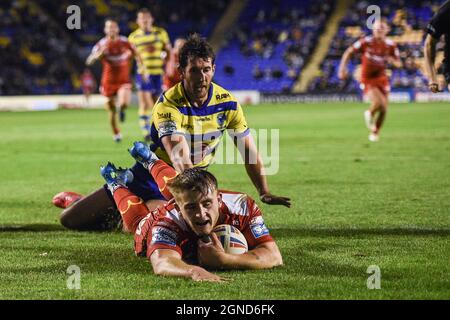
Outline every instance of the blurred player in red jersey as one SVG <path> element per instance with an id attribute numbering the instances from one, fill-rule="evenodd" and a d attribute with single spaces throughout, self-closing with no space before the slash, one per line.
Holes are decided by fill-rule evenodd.
<path id="1" fill-rule="evenodd" d="M 338 73 L 338 77 L 343 80 L 348 77 L 347 65 L 350 58 L 356 52 L 362 55 L 362 63 L 361 86 L 365 93 L 370 98 L 371 102 L 370 108 L 364 114 L 366 124 L 370 132 L 369 141 L 379 141 L 379 132 L 386 115 L 388 103 L 388 97 L 390 90 L 389 80 L 385 71 L 389 62 L 399 69 L 402 65 L 400 60 L 398 48 L 394 42 L 385 38 L 390 29 L 385 19 L 380 19 L 375 22 L 373 26 L 373 35 L 364 37 L 357 41 L 345 51 L 340 63 Z M 376 113 L 378 115 L 375 119 Z"/>
<path id="2" fill-rule="evenodd" d="M 282 256 L 265 223 L 260 210 L 253 199 L 242 193 L 219 190 L 216 178 L 210 173 L 199 168 L 188 169 L 179 174 L 171 167 L 156 157 L 144 143 L 136 143 L 130 152 L 152 175 L 161 191 L 167 199 L 171 199 L 168 203 L 150 212 L 142 199 L 137 196 L 126 187 L 127 180 L 131 178 L 128 170 L 118 169 L 111 163 L 101 168 L 101 174 L 105 179 L 120 212 L 126 229 L 134 233 L 135 255 L 147 257 L 151 263 L 156 275 L 187 277 L 195 281 L 221 281 L 226 280 L 203 268 L 240 269 L 264 269 L 282 265 Z M 247 240 L 249 251 L 240 255 L 226 254 L 218 238 L 212 231 L 218 224 L 230 224 L 240 230 Z"/>
<path id="3" fill-rule="evenodd" d="M 89 108 L 89 98 L 90 96 L 93 92 L 96 86 L 96 81 L 94 76 L 90 70 L 91 69 L 85 68 L 81 76 L 81 80 L 82 88 L 85 99 L 85 106 Z"/>
<path id="4" fill-rule="evenodd" d="M 174 43 L 174 46 L 170 52 L 169 57 L 166 63 L 164 76 L 163 81 L 163 89 L 167 90 L 169 89 L 182 80 L 181 75 L 179 71 L 179 51 L 184 44 L 185 44 L 186 40 L 181 38 L 177 38 Z"/>
<path id="5" fill-rule="evenodd" d="M 140 56 L 135 51 L 128 41 L 126 37 L 119 35 L 119 27 L 117 21 L 108 18 L 105 22 L 104 31 L 106 36 L 97 42 L 86 61 L 86 65 L 92 65 L 95 61 L 100 59 L 103 65 L 103 69 L 100 90 L 101 94 L 108 98 L 107 104 L 107 108 L 109 112 L 109 119 L 113 134 L 113 139 L 117 142 L 121 142 L 122 136 L 117 121 L 117 115 L 115 99 L 117 95 L 118 104 L 120 111 L 120 119 L 123 123 L 125 115 L 125 110 L 130 103 L 131 95 L 130 65 L 133 55 L 142 63 Z"/>

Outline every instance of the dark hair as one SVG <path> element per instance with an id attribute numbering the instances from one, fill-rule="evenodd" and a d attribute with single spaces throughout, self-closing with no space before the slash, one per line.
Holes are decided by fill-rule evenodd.
<path id="1" fill-rule="evenodd" d="M 214 176 L 214 175 L 205 170 L 198 168 L 190 168 L 177 175 L 177 176 L 166 183 L 168 187 L 172 193 L 176 193 L 184 191 L 192 191 L 199 192 L 205 196 L 211 188 L 217 191 L 218 187 L 217 179 Z"/>
<path id="2" fill-rule="evenodd" d="M 142 8 L 138 10 L 136 15 L 138 15 L 140 13 L 144 14 L 148 14 L 152 15 L 150 10 L 147 8 Z"/>
<path id="3" fill-rule="evenodd" d="M 189 59 L 196 58 L 201 58 L 207 60 L 209 57 L 214 65 L 215 59 L 215 55 L 214 51 L 211 46 L 207 41 L 207 40 L 196 33 L 189 35 L 184 45 L 180 48 L 179 59 L 180 67 L 184 69 L 188 64 Z"/>

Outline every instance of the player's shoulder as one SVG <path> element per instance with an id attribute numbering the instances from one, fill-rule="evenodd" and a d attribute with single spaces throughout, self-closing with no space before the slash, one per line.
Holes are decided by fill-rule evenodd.
<path id="1" fill-rule="evenodd" d="M 181 82 L 175 85 L 161 94 L 155 106 L 155 108 L 159 106 L 176 108 L 184 106 L 187 104 L 187 100 L 184 94 L 184 93 Z"/>
<path id="2" fill-rule="evenodd" d="M 227 207 L 230 214 L 244 216 L 249 216 L 252 212 L 252 205 L 254 204 L 254 200 L 248 195 L 244 193 L 225 190 L 220 190 L 219 192 L 223 203 Z"/>
<path id="3" fill-rule="evenodd" d="M 102 46 L 106 44 L 108 40 L 106 37 L 101 37 L 103 38 L 99 39 L 95 45 L 96 46 Z"/>
<path id="4" fill-rule="evenodd" d="M 138 29 L 135 30 L 129 34 L 128 39 L 131 40 L 142 34 L 142 30 L 138 28 Z"/>
<path id="5" fill-rule="evenodd" d="M 211 84 L 212 86 L 212 95 L 209 105 L 213 105 L 221 103 L 225 103 L 229 102 L 237 104 L 237 100 L 233 95 L 233 94 L 224 88 L 217 84 L 212 82 Z"/>
<path id="6" fill-rule="evenodd" d="M 119 38 L 120 41 L 123 42 L 129 42 L 128 38 L 126 36 L 122 35 L 120 35 Z"/>
<path id="7" fill-rule="evenodd" d="M 353 43 L 351 47 L 353 47 L 355 49 L 360 49 L 362 46 L 367 44 L 369 40 L 370 40 L 368 36 L 363 36 L 365 35 L 361 36 Z"/>
<path id="8" fill-rule="evenodd" d="M 373 41 L 374 39 L 372 35 L 366 35 L 361 37 L 361 42 L 368 44 L 371 44 L 375 41 Z"/>
<path id="9" fill-rule="evenodd" d="M 385 41 L 386 45 L 390 47 L 395 47 L 396 45 L 396 44 L 392 39 L 386 38 Z"/>
<path id="10" fill-rule="evenodd" d="M 154 26 L 152 27 L 154 32 L 156 33 L 163 34 L 167 34 L 167 32 L 165 28 L 158 26 Z"/>

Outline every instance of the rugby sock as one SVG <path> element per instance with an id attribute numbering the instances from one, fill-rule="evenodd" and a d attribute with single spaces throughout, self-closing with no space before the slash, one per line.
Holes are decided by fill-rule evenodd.
<path id="1" fill-rule="evenodd" d="M 161 193 L 167 200 L 174 198 L 170 191 L 167 187 L 167 182 L 174 178 L 179 174 L 173 168 L 167 164 L 162 160 L 157 160 L 149 167 L 149 171 L 152 176 L 156 182 Z"/>
<path id="2" fill-rule="evenodd" d="M 114 101 L 108 101 L 106 105 L 107 105 L 108 115 L 110 124 L 114 135 L 116 135 L 121 132 L 117 124 L 117 121 Z"/>
<path id="3" fill-rule="evenodd" d="M 149 210 L 142 199 L 134 194 L 125 187 L 119 187 L 114 191 L 113 196 L 118 209 L 122 217 L 125 228 L 129 231 L 133 233 L 135 232 L 141 220 L 149 214 Z"/>
<path id="4" fill-rule="evenodd" d="M 128 107 L 127 104 L 122 104 L 120 107 L 119 115 L 119 119 L 121 123 L 125 122 L 125 118 L 126 114 L 125 111 L 127 108 Z"/>
<path id="5" fill-rule="evenodd" d="M 151 116 L 149 110 L 148 112 L 144 112 L 144 113 L 139 115 L 139 123 L 141 130 L 141 131 L 145 138 L 146 137 L 150 135 L 150 120 Z"/>
<path id="6" fill-rule="evenodd" d="M 381 127 L 384 121 L 386 113 L 386 111 L 384 111 L 380 110 L 378 114 L 378 115 L 375 126 L 374 131 L 375 134 L 378 134 Z"/>

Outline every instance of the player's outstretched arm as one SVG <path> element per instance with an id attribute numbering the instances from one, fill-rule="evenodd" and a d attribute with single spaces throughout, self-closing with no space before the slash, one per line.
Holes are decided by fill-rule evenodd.
<path id="1" fill-rule="evenodd" d="M 437 40 L 429 34 L 427 34 L 424 45 L 425 66 L 425 70 L 427 74 L 429 81 L 429 89 L 435 93 L 439 91 L 439 88 L 437 78 L 437 74 L 435 66 L 435 58 L 436 46 Z"/>
<path id="2" fill-rule="evenodd" d="M 291 207 L 290 198 L 286 197 L 277 196 L 270 193 L 266 177 L 264 173 L 264 168 L 262 159 L 252 138 L 251 135 L 247 135 L 239 141 L 235 139 L 234 141 L 236 146 L 240 152 L 245 164 L 246 171 L 252 182 L 258 191 L 261 201 L 267 204 L 274 205 L 283 205 L 287 207 Z"/>
<path id="3" fill-rule="evenodd" d="M 94 51 L 87 57 L 86 62 L 85 62 L 87 66 L 90 66 L 96 62 L 94 61 L 96 61 L 102 57 L 106 49 L 106 47 L 103 47 L 98 50 L 94 49 Z"/>
<path id="4" fill-rule="evenodd" d="M 161 141 L 171 160 L 172 164 L 174 168 L 177 172 L 182 172 L 186 169 L 194 167 L 193 166 L 190 156 L 189 146 L 184 136 L 180 134 L 173 134 L 162 137 Z"/>
<path id="5" fill-rule="evenodd" d="M 179 253 L 173 250 L 167 249 L 159 249 L 154 251 L 150 257 L 150 260 L 155 274 L 165 276 L 170 276 L 190 278 L 195 281 L 199 281 L 222 282 L 228 279 L 226 279 L 210 272 L 201 267 L 187 264 L 182 259 Z"/>
<path id="6" fill-rule="evenodd" d="M 339 79 L 343 80 L 347 78 L 348 77 L 348 73 L 347 66 L 350 58 L 353 53 L 353 47 L 351 46 L 348 48 L 347 48 L 343 55 L 339 65 L 338 71 L 338 75 Z"/>
<path id="7" fill-rule="evenodd" d="M 264 269 L 271 268 L 283 265 L 282 257 L 277 245 L 274 241 L 264 242 L 253 249 L 243 254 L 237 255 L 224 253 L 225 252 L 216 234 L 211 232 L 210 238 L 212 241 L 205 243 L 199 239 L 198 246 L 198 252 L 200 264 L 207 267 L 226 269 Z"/>

